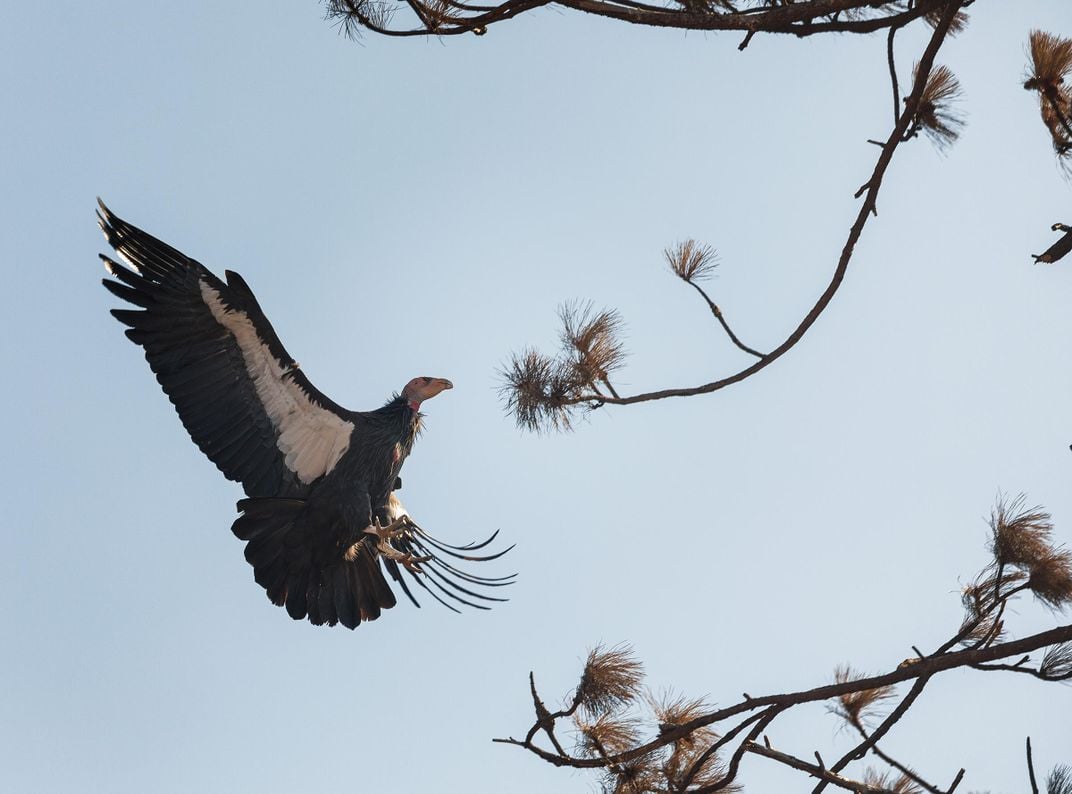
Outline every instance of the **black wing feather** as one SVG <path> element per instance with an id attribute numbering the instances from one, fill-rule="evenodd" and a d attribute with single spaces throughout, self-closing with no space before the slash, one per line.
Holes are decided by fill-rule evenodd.
<path id="1" fill-rule="evenodd" d="M 145 349 L 146 359 L 195 443 L 228 478 L 242 483 L 248 496 L 302 496 L 309 488 L 287 466 L 277 442 L 280 431 L 267 413 L 234 334 L 215 318 L 202 292 L 202 283 L 208 284 L 228 310 L 243 312 L 262 343 L 283 367 L 293 363 L 245 281 L 238 274 L 228 271 L 226 284 L 196 261 L 111 213 L 101 202 L 98 217 L 106 239 L 131 269 L 101 255 L 111 279 L 103 280 L 108 291 L 137 308 L 112 310 L 114 317 L 129 327 L 125 335 Z M 349 413 L 319 392 L 299 370 L 291 375 L 309 401 L 347 420 Z"/>

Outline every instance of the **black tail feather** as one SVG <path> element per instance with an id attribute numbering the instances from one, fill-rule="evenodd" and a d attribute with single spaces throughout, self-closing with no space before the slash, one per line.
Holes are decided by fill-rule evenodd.
<path id="1" fill-rule="evenodd" d="M 395 599 L 369 546 L 363 542 L 346 554 L 335 545 L 325 544 L 324 533 L 315 531 L 305 511 L 306 503 L 302 498 L 245 498 L 237 504 L 242 513 L 232 525 L 232 532 L 247 543 L 244 556 L 254 569 L 254 578 L 265 590 L 272 603 L 286 608 L 287 613 L 296 620 L 307 619 L 316 625 L 340 623 L 352 629 L 364 621 L 377 619 L 383 610 L 395 605 Z"/>
<path id="2" fill-rule="evenodd" d="M 406 596 L 415 607 L 420 608 L 420 604 L 416 599 L 410 590 L 405 580 L 402 576 L 397 564 L 393 561 L 388 559 L 384 559 L 384 566 L 392 578 L 401 588 Z"/>

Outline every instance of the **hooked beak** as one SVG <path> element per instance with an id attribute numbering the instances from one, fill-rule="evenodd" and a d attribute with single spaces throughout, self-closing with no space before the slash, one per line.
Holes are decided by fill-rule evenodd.
<path id="1" fill-rule="evenodd" d="M 415 395 L 418 403 L 431 399 L 443 391 L 454 388 L 452 382 L 446 379 L 440 378 L 430 378 L 425 384 L 418 389 Z"/>

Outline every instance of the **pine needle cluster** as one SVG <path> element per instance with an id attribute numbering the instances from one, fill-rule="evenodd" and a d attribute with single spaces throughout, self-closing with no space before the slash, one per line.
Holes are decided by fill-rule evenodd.
<path id="1" fill-rule="evenodd" d="M 622 646 L 606 649 L 600 645 L 590 651 L 580 680 L 574 695 L 575 701 L 579 702 L 582 710 L 589 715 L 600 715 L 632 704 L 641 694 L 644 676 L 643 667 L 630 648 Z"/>
<path id="2" fill-rule="evenodd" d="M 1046 787 L 1046 794 L 1072 794 L 1072 767 L 1065 765 L 1059 765 L 1053 769 L 1047 778 Z"/>
<path id="3" fill-rule="evenodd" d="M 611 375 L 623 365 L 626 353 L 620 338 L 624 323 L 616 310 L 596 310 L 591 303 L 584 304 L 570 303 L 561 307 L 558 314 L 563 328 L 560 333 L 561 349 L 557 355 L 550 356 L 530 348 L 513 357 L 500 374 L 503 380 L 500 390 L 508 412 L 513 414 L 519 427 L 534 431 L 571 429 L 578 413 L 589 409 L 608 392 L 613 395 Z"/>
<path id="4" fill-rule="evenodd" d="M 692 239 L 688 239 L 664 250 L 664 256 L 673 273 L 683 280 L 690 283 L 710 278 L 718 265 L 716 252 L 710 246 L 699 243 Z"/>
<path id="5" fill-rule="evenodd" d="M 932 69 L 925 84 L 916 113 L 913 126 L 914 132 L 923 131 L 939 149 L 946 149 L 958 139 L 965 123 L 963 116 L 956 108 L 956 104 L 962 96 L 962 92 L 959 81 L 948 67 L 939 65 Z M 913 69 L 914 79 L 918 72 L 918 62 Z"/>
<path id="6" fill-rule="evenodd" d="M 994 566 L 998 572 L 1010 567 L 1024 576 L 1028 587 L 1038 599 L 1053 609 L 1060 609 L 1072 604 L 1072 552 L 1055 545 L 1052 538 L 1053 528 L 1051 517 L 1039 507 L 1025 508 L 1024 500 L 1021 496 L 1009 503 L 999 502 L 992 513 L 990 521 L 991 532 L 990 549 L 994 557 Z"/>
<path id="7" fill-rule="evenodd" d="M 1057 681 L 1063 681 L 1072 680 L 1072 641 L 1055 645 L 1047 649 L 1039 666 L 1040 677 L 1046 680 Z"/>
<path id="8" fill-rule="evenodd" d="M 954 36 L 964 31 L 968 25 L 969 17 L 965 11 L 959 9 L 954 16 L 949 27 L 949 33 Z M 945 10 L 941 7 L 938 7 L 926 13 L 923 18 L 932 28 L 938 24 Z"/>
<path id="9" fill-rule="evenodd" d="M 872 689 L 848 692 L 838 696 L 837 703 L 829 709 L 850 724 L 862 729 L 869 720 L 879 716 L 878 705 L 894 696 L 894 689 L 891 685 Z M 849 664 L 836 667 L 834 675 L 835 682 L 840 684 L 860 680 L 867 677 L 855 671 Z"/>
<path id="10" fill-rule="evenodd" d="M 382 30 L 390 27 L 394 14 L 395 6 L 387 0 L 326 0 L 325 18 L 335 24 L 348 39 L 355 40 L 360 39 L 361 30 L 365 28 Z"/>
<path id="11" fill-rule="evenodd" d="M 1033 30 L 1030 35 L 1028 45 L 1030 61 L 1024 88 L 1038 93 L 1041 118 L 1051 136 L 1055 152 L 1064 169 L 1072 169 L 1072 70 L 1072 39 L 1064 38 L 1039 30 Z"/>
<path id="12" fill-rule="evenodd" d="M 863 778 L 863 783 L 869 790 L 886 794 L 922 794 L 923 789 L 905 774 L 896 775 L 890 770 L 880 772 L 869 766 L 865 771 Z"/>
<path id="13" fill-rule="evenodd" d="M 644 675 L 642 666 L 628 646 L 607 649 L 599 645 L 589 653 L 580 681 L 571 698 L 573 715 L 578 751 L 582 756 L 610 760 L 643 747 L 649 739 L 665 737 L 713 710 L 703 698 L 692 699 L 670 693 L 657 696 L 643 688 Z M 665 792 L 697 789 L 719 782 L 725 775 L 725 767 L 717 753 L 709 750 L 719 737 L 711 728 L 700 727 L 672 739 L 666 744 L 623 761 L 614 760 L 605 767 L 601 785 L 604 794 L 661 794 Z M 737 786 L 730 784 L 718 790 L 730 792 L 739 790 Z"/>

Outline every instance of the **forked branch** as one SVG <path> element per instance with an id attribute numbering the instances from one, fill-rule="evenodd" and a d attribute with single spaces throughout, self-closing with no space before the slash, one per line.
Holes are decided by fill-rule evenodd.
<path id="1" fill-rule="evenodd" d="M 716 709 L 680 697 L 659 699 L 643 691 L 641 665 L 626 648 L 597 649 L 590 654 L 578 687 L 560 710 L 550 713 L 532 684 L 537 719 L 523 739 L 507 738 L 494 741 L 516 745 L 555 765 L 601 771 L 606 791 L 677 792 L 694 794 L 733 790 L 742 763 L 750 755 L 775 761 L 817 778 L 816 794 L 830 785 L 855 792 L 925 791 L 929 794 L 950 794 L 964 779 L 963 768 L 944 789 L 883 751 L 878 744 L 900 723 L 927 687 L 946 671 L 960 669 L 1022 672 L 1033 651 L 1045 650 L 1036 677 L 1049 682 L 1072 679 L 1072 623 L 1019 639 L 1004 640 L 999 618 L 1010 601 L 1028 591 L 1045 606 L 1062 611 L 1072 605 L 1072 554 L 1054 544 L 1049 516 L 1038 508 L 1026 509 L 1022 498 L 999 503 L 989 523 L 992 560 L 963 592 L 965 619 L 950 638 L 929 654 L 909 658 L 882 675 L 862 676 L 845 667 L 837 668 L 834 682 L 807 690 L 753 697 L 746 694 L 738 703 Z M 784 712 L 802 704 L 830 701 L 830 710 L 855 730 L 861 739 L 829 766 L 815 753 L 816 763 L 758 740 Z M 575 752 L 566 751 L 556 732 L 562 720 L 581 736 Z M 885 772 L 867 768 L 850 776 L 846 771 L 868 756 L 884 764 Z M 897 694 L 897 684 L 912 682 L 907 691 Z M 886 701 L 897 703 L 885 713 Z"/>

